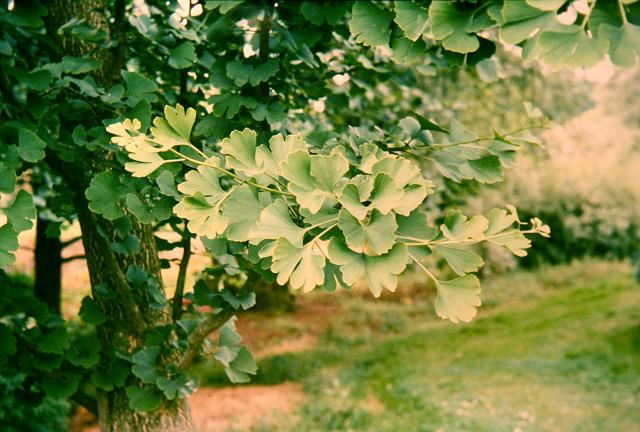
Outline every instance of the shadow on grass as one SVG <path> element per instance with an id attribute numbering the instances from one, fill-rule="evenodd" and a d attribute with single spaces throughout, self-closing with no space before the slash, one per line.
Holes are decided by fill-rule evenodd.
<path id="1" fill-rule="evenodd" d="M 301 382 L 309 376 L 322 368 L 337 364 L 341 359 L 339 355 L 320 351 L 305 351 L 307 352 L 287 353 L 273 356 L 258 361 L 258 374 L 252 378 L 250 384 L 273 385 L 280 384 L 284 382 Z M 195 367 L 195 374 L 200 377 L 200 384 L 204 386 L 221 387 L 231 385 L 224 371 L 224 368 L 214 360 L 199 362 Z"/>

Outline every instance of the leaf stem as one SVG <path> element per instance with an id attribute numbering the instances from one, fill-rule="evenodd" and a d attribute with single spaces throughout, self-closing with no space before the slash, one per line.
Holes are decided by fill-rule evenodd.
<path id="1" fill-rule="evenodd" d="M 313 239 L 307 244 L 314 243 L 318 240 L 325 234 L 338 225 L 339 224 L 335 223 L 325 229 L 320 233 L 313 238 Z"/>
<path id="2" fill-rule="evenodd" d="M 624 25 L 628 24 L 628 20 L 626 12 L 624 8 L 624 5 L 622 0 L 617 0 L 618 5 L 621 17 L 622 20 Z"/>
<path id="3" fill-rule="evenodd" d="M 312 225 L 303 229 L 305 229 L 305 231 L 313 230 L 311 229 L 317 228 L 328 223 L 332 223 L 337 222 L 339 218 L 333 218 L 335 219 L 328 220 Z"/>
<path id="4" fill-rule="evenodd" d="M 596 4 L 597 4 L 597 0 L 593 0 L 593 3 L 590 5 L 588 13 L 585 16 L 581 24 L 581 28 L 584 30 L 594 9 Z"/>
<path id="5" fill-rule="evenodd" d="M 429 270 L 416 258 L 410 253 L 408 253 L 408 255 L 425 273 L 426 274 L 437 284 L 438 280 L 433 273 Z"/>
<path id="6" fill-rule="evenodd" d="M 191 162 L 195 164 L 204 166 L 212 168 L 217 170 L 233 178 L 240 183 L 247 184 L 258 189 L 266 191 L 277 194 L 288 196 L 294 196 L 293 194 L 276 189 L 265 186 L 260 185 L 256 183 L 243 178 L 234 173 L 219 166 L 208 163 L 205 161 L 201 161 L 192 158 L 183 154 L 172 148 L 169 150 L 185 160 Z"/>
<path id="7" fill-rule="evenodd" d="M 396 236 L 400 239 L 405 239 L 413 242 L 408 243 L 404 243 L 408 246 L 425 246 L 440 245 L 463 244 L 479 243 L 485 241 L 516 233 L 521 234 L 535 234 L 538 232 L 532 229 L 521 231 L 523 230 L 515 230 L 501 232 L 496 234 L 475 239 L 457 240 L 444 239 L 438 240 L 426 240 L 408 236 Z"/>
<path id="8" fill-rule="evenodd" d="M 452 143 L 442 144 L 426 144 L 413 146 L 412 148 L 422 148 L 426 147 L 433 148 L 439 148 L 439 149 L 451 147 L 467 145 L 480 142 L 496 140 L 496 136 L 492 136 L 490 137 L 483 137 L 477 138 L 470 140 Z M 517 129 L 503 134 L 504 137 L 511 136 L 524 131 L 530 130 L 541 129 L 545 129 L 547 126 L 542 125 L 540 126 L 530 126 Z"/>

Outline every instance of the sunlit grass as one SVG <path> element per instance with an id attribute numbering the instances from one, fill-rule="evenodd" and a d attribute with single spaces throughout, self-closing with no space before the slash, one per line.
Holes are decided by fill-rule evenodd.
<path id="1" fill-rule="evenodd" d="M 300 408 L 298 420 L 284 419 L 278 425 L 268 424 L 263 430 L 322 431 L 326 430 L 383 431 L 515 431 L 604 431 L 637 430 L 640 426 L 640 412 L 636 409 L 640 390 L 640 286 L 634 281 L 631 267 L 625 264 L 593 261 L 531 272 L 518 272 L 485 280 L 484 305 L 479 316 L 472 324 L 456 325 L 435 319 L 430 303 L 415 295 L 413 303 L 364 301 L 358 296 L 336 296 L 344 311 L 333 316 L 315 349 L 260 359 L 260 373 L 255 381 L 264 384 L 292 381 L 302 382 L 309 400 Z M 203 384 L 224 385 L 225 379 L 220 370 L 202 367 Z"/>

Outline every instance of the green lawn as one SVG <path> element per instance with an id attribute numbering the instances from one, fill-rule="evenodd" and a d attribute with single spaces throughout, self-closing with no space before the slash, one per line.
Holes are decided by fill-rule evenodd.
<path id="1" fill-rule="evenodd" d="M 631 267 L 618 263 L 589 262 L 489 278 L 484 281 L 483 306 L 477 319 L 469 325 L 455 325 L 435 318 L 426 294 L 414 293 L 411 301 L 371 301 L 354 294 L 334 297 L 344 309 L 333 317 L 317 349 L 267 358 L 260 361 L 260 374 L 255 381 L 265 384 L 288 380 L 303 383 L 308 400 L 295 417 L 282 416 L 280 423 L 257 427 L 258 431 L 510 431 L 640 431 L 640 285 L 634 282 Z M 204 384 L 220 385 L 224 380 L 218 369 L 207 369 L 202 372 Z"/>

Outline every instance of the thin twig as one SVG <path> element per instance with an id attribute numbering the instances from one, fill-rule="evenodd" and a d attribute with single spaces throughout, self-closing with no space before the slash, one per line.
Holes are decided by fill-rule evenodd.
<path id="1" fill-rule="evenodd" d="M 182 240 L 183 254 L 181 259 L 176 284 L 176 288 L 173 303 L 172 316 L 174 321 L 180 320 L 183 309 L 183 297 L 186 280 L 186 278 L 189 262 L 191 255 L 191 236 L 187 228 L 187 223 L 185 220 L 184 225 L 184 229 L 182 232 Z"/>
<path id="2" fill-rule="evenodd" d="M 195 329 L 193 333 L 189 336 L 187 348 L 184 353 L 181 360 L 178 365 L 178 369 L 181 371 L 185 371 L 193 362 L 196 357 L 200 352 L 202 345 L 207 337 L 227 322 L 236 313 L 230 310 L 226 310 L 210 316 Z"/>
<path id="3" fill-rule="evenodd" d="M 61 243 L 61 247 L 64 248 L 65 248 L 76 242 L 83 239 L 81 235 L 80 236 L 74 237 L 65 241 L 62 241 Z"/>
<path id="4" fill-rule="evenodd" d="M 60 259 L 62 260 L 60 261 L 64 264 L 68 263 L 72 261 L 82 259 L 86 259 L 86 256 L 83 254 L 79 254 L 81 255 L 76 255 Z"/>

